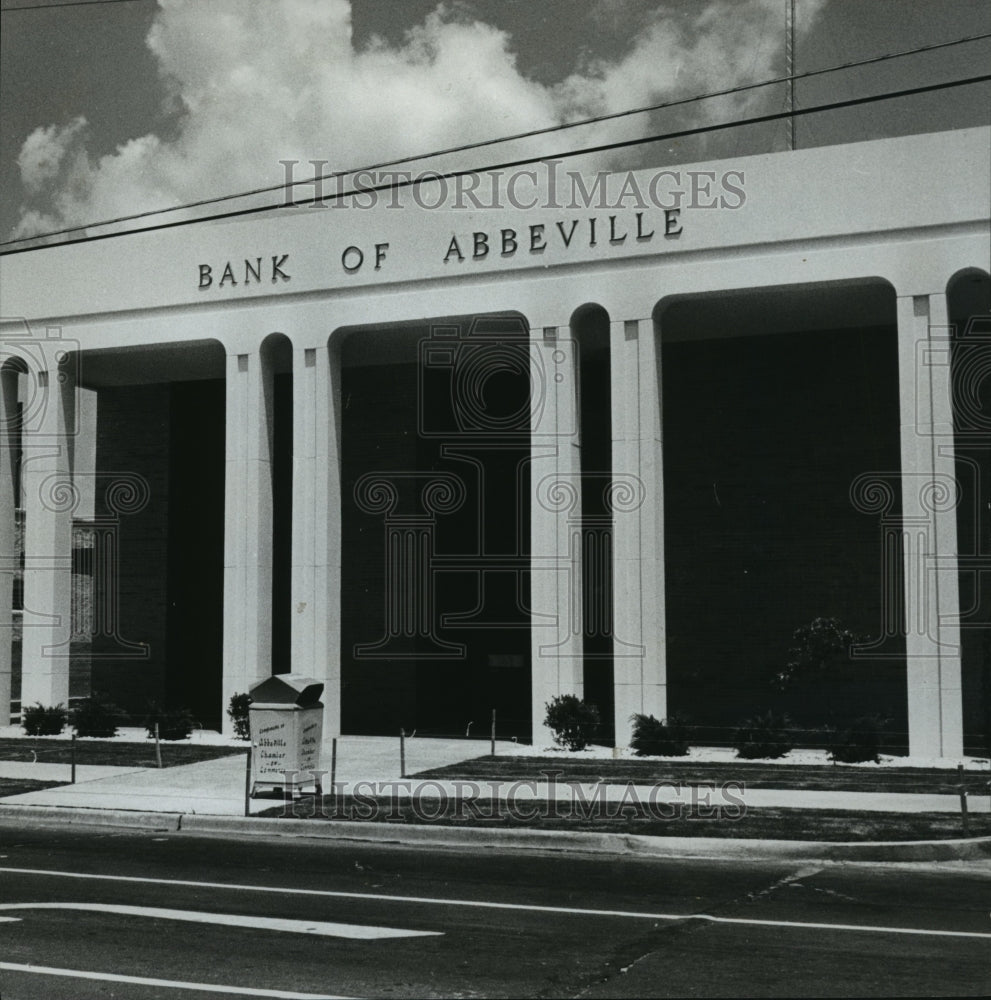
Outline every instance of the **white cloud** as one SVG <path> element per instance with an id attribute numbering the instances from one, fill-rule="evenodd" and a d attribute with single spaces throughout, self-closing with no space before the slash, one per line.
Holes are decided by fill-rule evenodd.
<path id="1" fill-rule="evenodd" d="M 17 160 L 23 185 L 28 192 L 37 193 L 57 179 L 67 153 L 86 128 L 86 119 L 78 117 L 67 125 L 61 128 L 55 125 L 35 129 L 24 142 Z"/>
<path id="2" fill-rule="evenodd" d="M 279 182 L 282 176 L 279 160 L 321 158 L 340 168 L 526 130 L 772 75 L 780 55 L 781 34 L 766 22 L 781 11 L 778 0 L 715 1 L 688 20 L 659 17 L 645 25 L 625 56 L 612 62 L 596 62 L 550 87 L 521 75 L 508 33 L 466 16 L 463 8 L 438 7 L 396 47 L 379 40 L 358 52 L 352 43 L 349 0 L 159 0 L 160 10 L 146 39 L 174 105 L 182 110 L 177 133 L 168 141 L 152 133 L 130 141 L 100 159 L 88 152 L 85 119 L 39 128 L 26 140 L 18 161 L 27 198 L 15 236 L 22 236 L 175 205 Z M 803 2 L 803 21 L 810 23 L 820 2 Z M 584 133 L 583 142 L 599 141 L 607 133 L 603 127 Z"/>
<path id="3" fill-rule="evenodd" d="M 557 103 L 572 117 L 614 113 L 632 107 L 644 106 L 755 83 L 783 75 L 781 56 L 784 40 L 784 7 L 779 0 L 716 0 L 696 9 L 691 17 L 662 14 L 644 27 L 625 57 L 611 62 L 593 62 L 566 79 L 556 89 Z M 690 115 L 693 123 L 723 121 L 750 114 L 765 106 L 769 96 L 767 89 L 757 89 L 722 98 L 710 99 L 691 106 Z M 826 0 L 804 0 L 800 7 L 799 31 L 809 31 Z"/>

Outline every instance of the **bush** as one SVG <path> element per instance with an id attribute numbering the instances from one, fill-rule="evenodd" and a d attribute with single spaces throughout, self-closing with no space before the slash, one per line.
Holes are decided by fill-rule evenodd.
<path id="1" fill-rule="evenodd" d="M 687 727 L 681 718 L 674 716 L 660 722 L 652 715 L 635 714 L 632 718 L 633 724 L 633 734 L 629 744 L 638 756 L 686 756 L 689 748 Z"/>
<path id="2" fill-rule="evenodd" d="M 845 763 L 878 762 L 880 741 L 886 721 L 878 716 L 864 716 L 854 720 L 848 729 L 841 731 L 830 756 L 832 761 Z"/>
<path id="3" fill-rule="evenodd" d="M 118 723 L 123 714 L 118 707 L 96 696 L 87 699 L 78 705 L 72 712 L 72 722 L 77 736 L 84 737 L 112 737 L 117 735 Z"/>
<path id="4" fill-rule="evenodd" d="M 858 641 L 854 633 L 844 627 L 837 618 L 815 618 L 809 625 L 796 629 L 791 640 L 796 644 L 789 651 L 789 661 L 785 668 L 775 676 L 775 681 L 778 687 L 785 689 L 816 677 L 836 678 L 842 666 L 850 664 L 850 648 Z"/>
<path id="5" fill-rule="evenodd" d="M 597 707 L 571 694 L 557 696 L 546 704 L 546 715 L 544 723 L 552 732 L 555 743 L 569 750 L 584 750 L 599 724 L 600 719 Z"/>
<path id="6" fill-rule="evenodd" d="M 779 716 L 771 711 L 741 722 L 736 732 L 733 745 L 739 758 L 748 759 L 775 759 L 785 756 L 794 746 L 788 717 L 783 715 Z"/>
<path id="7" fill-rule="evenodd" d="M 68 720 L 68 714 L 64 705 L 46 706 L 36 703 L 36 705 L 22 709 L 22 725 L 26 734 L 30 736 L 41 736 L 60 735 Z"/>
<path id="8" fill-rule="evenodd" d="M 189 710 L 185 708 L 165 710 L 153 705 L 151 712 L 144 722 L 149 737 L 155 737 L 155 723 L 159 728 L 159 739 L 173 741 L 187 739 L 196 725 L 196 721 Z"/>
<path id="9" fill-rule="evenodd" d="M 235 737 L 246 740 L 250 739 L 249 710 L 251 699 L 249 694 L 241 692 L 232 694 L 229 703 L 227 713 L 233 724 Z"/>

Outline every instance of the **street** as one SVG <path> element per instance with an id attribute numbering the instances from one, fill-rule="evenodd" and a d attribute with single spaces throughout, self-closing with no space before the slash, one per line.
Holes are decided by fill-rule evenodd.
<path id="1" fill-rule="evenodd" d="M 987 995 L 991 990 L 991 864 L 868 865 L 783 862 L 669 860 L 552 853 L 480 852 L 252 837 L 239 839 L 106 829 L 21 827 L 0 824 L 0 983 L 3 1000 L 195 998 L 210 995 L 271 997 L 557 997 Z"/>

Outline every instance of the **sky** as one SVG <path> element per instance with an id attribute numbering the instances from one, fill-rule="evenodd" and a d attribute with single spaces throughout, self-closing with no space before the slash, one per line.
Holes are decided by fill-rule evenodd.
<path id="1" fill-rule="evenodd" d="M 343 169 L 780 77 L 786 69 L 784 0 L 394 0 L 0 0 L 0 240 L 5 241 L 280 183 L 285 159 L 329 161 L 329 169 Z M 984 0 L 796 0 L 794 67 L 799 74 L 923 45 L 991 32 L 991 4 Z M 815 146 L 890 135 L 987 124 L 991 87 L 985 84 L 848 111 L 803 117 L 796 124 L 796 145 Z M 784 110 L 787 92 L 779 85 L 465 154 L 455 164 L 481 167 L 513 155 L 538 155 Z M 799 107 L 974 75 L 991 65 L 988 39 L 797 82 L 794 95 Z M 585 167 L 627 168 L 733 156 L 786 148 L 787 127 L 776 123 L 647 144 L 587 159 Z"/>

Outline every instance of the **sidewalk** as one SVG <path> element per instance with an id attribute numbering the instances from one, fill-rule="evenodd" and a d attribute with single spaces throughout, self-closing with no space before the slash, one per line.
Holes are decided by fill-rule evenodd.
<path id="1" fill-rule="evenodd" d="M 77 769 L 77 783 L 2 798 L 1 803 L 216 815 L 243 816 L 247 742 L 233 747 L 244 751 L 234 756 L 167 768 L 129 769 L 91 766 Z M 389 782 L 400 778 L 398 742 L 395 738 L 350 736 L 338 738 L 338 781 L 351 786 L 359 782 Z M 413 738 L 406 741 L 407 773 L 453 764 L 488 752 L 488 742 Z M 68 764 L 18 763 L 0 760 L 0 776 L 69 781 Z M 277 800 L 262 798 L 249 800 L 252 814 L 270 808 Z M 328 739 L 321 748 L 322 766 L 330 772 L 331 743 Z M 497 743 L 497 752 L 511 745 Z"/>
<path id="2" fill-rule="evenodd" d="M 420 842 L 467 841 L 488 844 L 511 841 L 521 846 L 563 849 L 561 843 L 600 845 L 612 842 L 625 850 L 654 852 L 650 841 L 666 841 L 663 850 L 675 849 L 675 838 L 625 836 L 621 834 L 551 833 L 535 830 L 414 829 L 394 824 L 335 823 L 244 818 L 245 752 L 234 756 L 162 769 L 79 766 L 76 783 L 10 796 L 0 800 L 0 817 L 50 818 L 71 822 L 97 822 L 108 825 L 154 826 L 157 821 L 171 828 L 268 833 L 303 833 L 308 836 L 363 837 Z M 634 788 L 637 794 L 658 803 L 683 803 L 701 792 L 710 805 L 845 810 L 872 812 L 960 812 L 957 795 L 733 788 L 729 793 L 692 786 L 637 786 L 531 781 L 493 783 L 401 778 L 398 745 L 396 738 L 348 736 L 338 739 L 337 792 L 352 793 L 403 800 L 415 796 L 425 800 L 465 796 L 466 787 L 480 797 L 504 798 L 511 793 L 521 803 L 582 798 L 618 802 Z M 421 738 L 406 739 L 406 774 L 458 763 L 489 752 L 488 742 Z M 710 838 L 706 846 L 693 842 L 690 853 L 716 854 L 721 848 L 738 857 L 741 850 L 778 856 L 783 845 L 791 845 L 805 858 L 818 847 L 820 857 L 845 846 L 861 849 L 877 845 L 818 845 L 812 842 L 727 841 Z M 0 776 L 68 781 L 68 765 L 0 761 Z M 930 857 L 965 856 L 947 852 L 949 843 L 975 845 L 975 841 L 935 842 Z M 275 798 L 250 799 L 250 812 L 255 815 L 279 803 Z M 918 853 L 912 844 L 898 844 L 891 860 L 914 858 Z M 516 743 L 496 743 L 496 754 L 520 753 Z M 330 770 L 331 746 L 328 740 L 322 748 L 323 767 Z M 973 799 L 972 811 L 986 812 L 990 804 L 982 797 Z M 329 792 L 329 773 L 322 781 Z"/>

